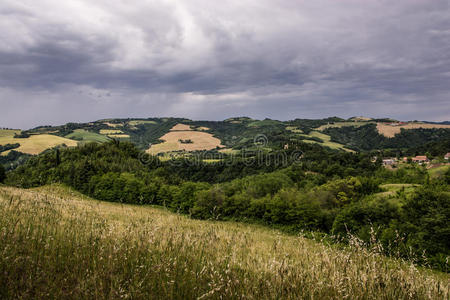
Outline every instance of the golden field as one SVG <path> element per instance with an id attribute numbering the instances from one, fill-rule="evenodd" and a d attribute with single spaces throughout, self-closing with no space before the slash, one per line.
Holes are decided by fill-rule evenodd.
<path id="1" fill-rule="evenodd" d="M 24 153 L 31 154 L 35 155 L 40 153 L 47 149 L 60 145 L 64 144 L 69 147 L 77 146 L 77 141 L 53 135 L 47 134 L 32 135 L 27 138 L 14 138 L 14 133 L 20 133 L 20 130 L 0 130 L 0 145 L 20 143 L 20 147 L 13 150 Z"/>
<path id="2" fill-rule="evenodd" d="M 379 133 L 385 136 L 390 138 L 401 132 L 401 129 L 413 129 L 424 128 L 424 129 L 441 128 L 450 129 L 450 125 L 433 124 L 421 123 L 408 123 L 403 125 L 395 126 L 390 125 L 385 123 L 377 123 L 377 129 Z"/>
<path id="3" fill-rule="evenodd" d="M 218 147 L 222 148 L 221 141 L 217 138 L 215 138 L 212 134 L 205 132 L 192 130 L 189 125 L 181 124 L 177 124 L 166 134 L 159 139 L 165 141 L 162 143 L 153 145 L 146 151 L 151 154 L 156 154 L 165 152 L 178 151 L 182 150 L 186 151 L 205 150 L 209 150 L 214 149 Z M 193 143 L 181 143 L 180 139 L 181 140 L 191 140 Z"/>

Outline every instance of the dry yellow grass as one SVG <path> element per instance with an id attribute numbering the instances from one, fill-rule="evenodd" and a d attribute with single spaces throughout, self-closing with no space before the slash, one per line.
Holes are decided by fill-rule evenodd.
<path id="1" fill-rule="evenodd" d="M 122 127 L 124 125 L 120 123 L 114 123 L 104 122 L 106 123 L 102 123 L 110 127 L 114 128 L 118 127 Z"/>
<path id="2" fill-rule="evenodd" d="M 114 129 L 101 129 L 100 132 L 100 134 L 106 135 L 115 134 L 120 134 L 124 132 L 122 130 Z"/>
<path id="3" fill-rule="evenodd" d="M 171 151 L 176 151 L 183 150 L 187 151 L 204 150 L 209 150 L 214 149 L 217 147 L 223 147 L 220 140 L 209 133 L 196 131 L 171 131 L 160 138 L 165 141 L 160 144 L 153 145 L 146 151 L 151 154 L 154 154 Z M 193 143 L 181 143 L 180 140 L 191 140 Z"/>
<path id="4" fill-rule="evenodd" d="M 206 132 L 193 130 L 190 126 L 180 123 L 171 128 L 170 132 L 159 138 L 165 142 L 159 144 L 153 145 L 147 150 L 147 152 L 154 155 L 155 154 L 167 152 L 184 150 L 184 151 L 207 150 L 215 149 L 217 147 L 224 147 L 221 143 L 220 139 L 216 138 L 211 134 Z M 191 140 L 193 143 L 181 143 L 180 139 L 181 140 Z"/>
<path id="5" fill-rule="evenodd" d="M 424 129 L 441 128 L 450 129 L 450 125 L 437 124 L 415 123 L 408 123 L 403 125 L 395 126 L 390 125 L 385 123 L 377 123 L 377 129 L 379 133 L 387 137 L 391 138 L 393 137 L 401 131 L 401 128 L 406 129 L 411 129 L 426 128 Z"/>
<path id="6" fill-rule="evenodd" d="M 142 124 L 158 124 L 154 121 L 150 120 L 133 120 L 128 122 L 128 124 L 131 126 L 136 126 Z"/>
<path id="7" fill-rule="evenodd" d="M 170 129 L 170 131 L 192 131 L 192 129 L 189 125 L 178 123 L 180 124 L 177 124 Z"/>
<path id="8" fill-rule="evenodd" d="M 53 135 L 46 134 L 32 135 L 27 138 L 14 138 L 14 133 L 18 133 L 21 131 L 13 130 L 2 130 L 0 134 L 0 145 L 20 143 L 20 147 L 13 150 L 24 153 L 31 154 L 35 155 L 40 153 L 47 149 L 60 145 L 64 144 L 67 146 L 72 147 L 77 146 L 77 141 L 72 140 L 65 138 Z"/>
<path id="9" fill-rule="evenodd" d="M 109 134 L 106 136 L 113 138 L 129 138 L 130 136 L 126 134 Z"/>
<path id="10" fill-rule="evenodd" d="M 0 250 L 0 265 L 6 270 L 0 273 L 3 284 L 0 289 L 14 298 L 117 299 L 121 298 L 138 299 L 449 299 L 449 275 L 418 269 L 410 264 L 388 259 L 379 254 L 376 249 L 368 250 L 359 246 L 356 240 L 348 250 L 338 250 L 299 236 L 290 236 L 259 226 L 228 222 L 197 221 L 157 208 L 96 201 L 60 186 L 51 186 L 28 190 L 0 186 L 1 237 Z"/>
<path id="11" fill-rule="evenodd" d="M 351 127 L 358 127 L 369 124 L 373 123 L 375 122 L 358 121 L 354 121 L 352 122 L 336 122 L 332 124 L 321 125 L 320 127 L 316 128 L 316 130 L 321 131 L 322 131 L 328 128 L 333 128 L 337 127 L 337 128 L 353 126 Z"/>

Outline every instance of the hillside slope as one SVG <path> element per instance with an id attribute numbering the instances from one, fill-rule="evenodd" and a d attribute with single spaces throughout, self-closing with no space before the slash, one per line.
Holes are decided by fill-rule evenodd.
<path id="1" fill-rule="evenodd" d="M 412 266 L 386 259 L 374 250 L 368 251 L 358 246 L 357 240 L 349 250 L 337 250 L 301 237 L 288 236 L 262 227 L 241 224 L 191 220 L 158 208 L 101 202 L 93 200 L 61 186 L 48 186 L 30 190 L 0 186 L 0 298 L 87 298 L 210 299 L 227 298 L 272 299 L 276 298 L 307 299 L 449 299 L 449 275 L 419 270 Z"/>

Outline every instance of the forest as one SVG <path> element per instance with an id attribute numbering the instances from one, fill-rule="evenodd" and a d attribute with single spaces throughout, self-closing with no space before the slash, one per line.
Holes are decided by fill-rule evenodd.
<path id="1" fill-rule="evenodd" d="M 0 169 L 0 180 L 9 185 L 26 188 L 36 187 L 56 183 L 62 183 L 96 199 L 114 202 L 144 205 L 157 205 L 197 219 L 228 220 L 260 224 L 282 230 L 290 234 L 305 232 L 312 237 L 320 238 L 344 247 L 351 236 L 357 237 L 368 247 L 376 243 L 382 246 L 383 253 L 389 256 L 404 258 L 445 272 L 449 272 L 450 240 L 450 171 L 438 177 L 431 177 L 423 165 L 407 164 L 401 168 L 389 170 L 381 166 L 381 157 L 374 161 L 372 153 L 352 153 L 332 150 L 314 144 L 298 143 L 290 149 L 239 156 L 225 155 L 216 163 L 206 163 L 191 157 L 182 157 L 164 161 L 143 152 L 131 142 L 113 140 L 103 144 L 90 143 L 74 148 L 57 148 L 30 158 L 25 164 L 6 174 Z M 433 153 L 442 156 L 447 144 L 432 143 Z M 285 158 L 282 162 L 273 158 L 278 156 Z"/>

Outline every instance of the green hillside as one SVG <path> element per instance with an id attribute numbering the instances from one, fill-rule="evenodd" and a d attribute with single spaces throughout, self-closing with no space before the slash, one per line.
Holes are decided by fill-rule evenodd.
<path id="1" fill-rule="evenodd" d="M 81 141 L 85 143 L 94 142 L 103 143 L 111 140 L 111 139 L 104 135 L 92 132 L 82 129 L 76 129 L 71 133 L 65 136 L 67 138 L 79 141 Z"/>

